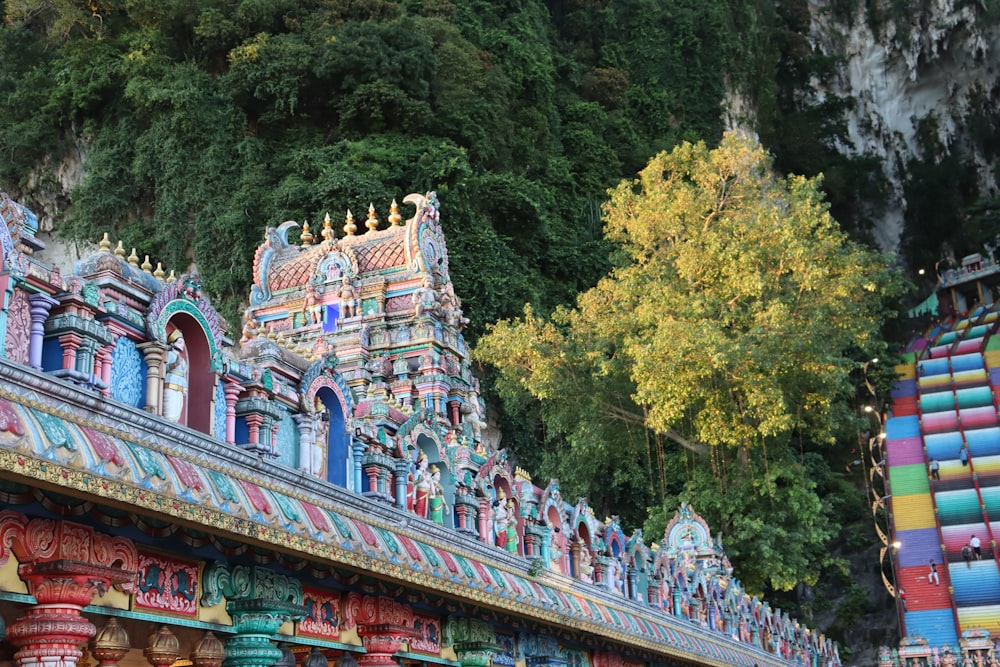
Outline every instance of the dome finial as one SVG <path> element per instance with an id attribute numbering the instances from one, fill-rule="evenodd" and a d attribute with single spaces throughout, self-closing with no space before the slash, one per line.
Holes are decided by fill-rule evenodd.
<path id="1" fill-rule="evenodd" d="M 375 210 L 373 205 L 374 204 L 370 203 L 365 224 L 368 231 L 374 231 L 378 228 L 379 222 L 376 216 Z"/>
<path id="2" fill-rule="evenodd" d="M 111 245 L 108 232 L 105 232 L 102 238 L 99 243 L 99 246 L 102 252 L 109 252 Z"/>
<path id="3" fill-rule="evenodd" d="M 329 241 L 333 241 L 334 233 L 332 229 L 332 222 L 329 213 L 327 212 L 324 217 L 323 228 L 321 234 L 324 240 Z"/>
<path id="4" fill-rule="evenodd" d="M 308 246 L 313 243 L 314 237 L 310 230 L 310 227 L 308 221 L 303 221 L 302 231 L 300 236 L 301 246 Z"/>
<path id="5" fill-rule="evenodd" d="M 133 247 L 127 259 L 128 263 L 133 266 L 138 267 L 139 265 L 139 258 L 136 249 Z"/>
<path id="6" fill-rule="evenodd" d="M 393 199 L 390 208 L 390 214 L 388 218 L 389 225 L 401 225 L 403 221 L 403 217 L 399 214 L 398 205 L 395 199 Z"/>
<path id="7" fill-rule="evenodd" d="M 345 224 L 343 228 L 346 235 L 351 236 L 355 234 L 357 227 L 354 222 L 353 215 L 350 209 L 348 209 L 345 221 Z"/>

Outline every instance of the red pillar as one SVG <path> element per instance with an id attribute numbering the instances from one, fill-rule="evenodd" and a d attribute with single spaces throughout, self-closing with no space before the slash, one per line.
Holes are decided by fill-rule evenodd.
<path id="1" fill-rule="evenodd" d="M 243 387 L 234 380 L 226 377 L 223 389 L 224 389 L 226 405 L 226 442 L 229 444 L 235 444 L 235 430 L 236 414 L 235 407 L 237 403 L 239 395 L 243 390 Z"/>
<path id="2" fill-rule="evenodd" d="M 17 649 L 14 659 L 18 667 L 75 667 L 82 654 L 82 647 L 96 632 L 95 626 L 81 615 L 82 608 L 91 603 L 95 594 L 100 595 L 113 585 L 130 592 L 138 578 L 136 548 L 128 539 L 108 537 L 80 524 L 43 519 L 30 519 L 19 513 L 8 510 L 0 512 L 0 565 L 5 564 L 12 552 L 19 562 L 18 573 L 38 603 L 15 621 L 8 630 L 7 638 Z"/>

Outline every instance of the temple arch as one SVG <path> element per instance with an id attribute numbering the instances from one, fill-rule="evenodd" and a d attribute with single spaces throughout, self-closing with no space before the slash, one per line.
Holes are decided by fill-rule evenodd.
<path id="1" fill-rule="evenodd" d="M 201 322 L 185 310 L 178 310 L 167 321 L 164 328 L 168 350 L 164 360 L 162 404 L 162 413 L 165 418 L 206 434 L 212 434 L 213 406 L 217 377 L 212 368 L 212 346 Z"/>
<path id="2" fill-rule="evenodd" d="M 444 515 L 444 525 L 453 528 L 455 524 L 454 517 L 455 493 L 456 481 L 447 458 L 443 454 L 443 449 L 436 434 L 430 429 L 423 425 L 419 425 L 412 430 L 411 440 L 416 446 L 416 451 L 412 452 L 414 464 L 419 466 L 419 461 L 421 454 L 427 457 L 429 469 L 433 472 L 436 468 L 440 475 L 439 481 L 442 489 L 446 507 Z"/>
<path id="3" fill-rule="evenodd" d="M 344 488 L 351 488 L 353 484 L 353 462 L 351 454 L 349 427 L 350 406 L 354 403 L 348 398 L 350 390 L 343 387 L 328 375 L 320 375 L 309 384 L 305 397 L 306 405 L 314 406 L 318 414 L 319 421 L 315 432 L 316 442 L 319 447 L 322 459 L 318 466 L 314 465 L 314 472 L 331 483 Z M 352 489 L 358 493 L 362 489 Z"/>

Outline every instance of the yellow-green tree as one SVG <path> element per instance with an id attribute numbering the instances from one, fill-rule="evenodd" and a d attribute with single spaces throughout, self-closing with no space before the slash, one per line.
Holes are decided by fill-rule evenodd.
<path id="1" fill-rule="evenodd" d="M 814 579 L 833 528 L 816 488 L 830 472 L 822 456 L 811 456 L 857 424 L 849 405 L 860 360 L 886 354 L 880 330 L 888 312 L 885 305 L 904 285 L 888 259 L 849 240 L 828 212 L 816 179 L 775 176 L 770 155 L 750 136 L 728 132 L 716 149 L 688 142 L 655 157 L 634 181 L 620 183 L 605 206 L 605 234 L 619 248 L 615 269 L 594 288 L 580 295 L 575 308 L 558 310 L 547 320 L 527 309 L 522 320 L 499 322 L 479 343 L 477 355 L 498 368 L 500 393 L 509 400 L 538 399 L 547 434 L 564 444 L 546 459 L 546 471 L 567 477 L 574 488 L 620 504 L 630 493 L 643 500 L 637 485 L 616 491 L 615 484 L 628 480 L 647 484 L 658 515 L 681 499 L 689 500 L 729 537 L 726 547 L 737 555 L 758 557 L 748 585 L 788 589 L 799 581 Z"/>

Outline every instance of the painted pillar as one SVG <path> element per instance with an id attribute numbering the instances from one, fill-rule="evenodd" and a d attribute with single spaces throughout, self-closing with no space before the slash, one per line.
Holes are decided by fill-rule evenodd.
<path id="1" fill-rule="evenodd" d="M 362 477 L 362 458 L 366 445 L 362 442 L 356 439 L 352 441 L 351 448 L 352 454 L 354 487 L 352 490 L 356 493 L 361 493 L 363 488 Z"/>
<path id="2" fill-rule="evenodd" d="M 540 547 L 539 552 L 543 563 L 546 568 L 551 568 L 551 544 L 552 528 L 547 526 L 543 528 L 540 540 Z"/>
<path id="3" fill-rule="evenodd" d="M 83 654 L 82 648 L 96 632 L 95 626 L 81 614 L 82 608 L 113 585 L 127 591 L 133 590 L 138 579 L 136 550 L 131 541 L 97 533 L 87 526 L 61 521 L 31 519 L 11 510 L 0 511 L 0 533 L 6 538 L 0 542 L 0 565 L 5 564 L 12 552 L 19 561 L 18 573 L 37 603 L 31 607 L 10 626 L 6 639 L 18 649 L 13 658 L 17 667 L 75 667 Z M 56 545 L 43 550 L 39 545 Z"/>
<path id="4" fill-rule="evenodd" d="M 101 394 L 106 397 L 110 397 L 112 358 L 112 353 L 115 345 L 107 345 L 99 346 L 96 351 L 95 368 L 95 376 L 99 382 L 98 386 Z"/>
<path id="5" fill-rule="evenodd" d="M 71 333 L 61 335 L 58 339 L 62 350 L 62 370 L 68 370 L 72 371 L 76 369 L 76 364 L 77 352 L 83 340 L 79 335 Z"/>
<path id="6" fill-rule="evenodd" d="M 224 381 L 224 390 L 226 405 L 226 442 L 235 446 L 236 405 L 238 401 L 239 394 L 243 391 L 243 387 L 233 379 L 227 377 Z"/>
<path id="7" fill-rule="evenodd" d="M 493 540 L 489 538 L 488 532 L 489 512 L 489 499 L 485 497 L 479 497 L 479 512 L 478 516 L 479 532 L 479 540 L 488 544 L 492 544 Z"/>
<path id="8" fill-rule="evenodd" d="M 299 434 L 299 450 L 298 471 L 308 474 L 312 474 L 313 447 L 315 446 L 317 414 L 313 413 L 304 412 L 293 414 L 292 417 L 297 426 Z"/>
<path id="9" fill-rule="evenodd" d="M 626 569 L 627 585 L 626 595 L 634 600 L 643 601 L 644 597 L 645 591 L 640 592 L 638 589 L 638 577 L 639 571 L 630 565 Z"/>
<path id="10" fill-rule="evenodd" d="M 148 369 L 146 381 L 146 402 L 145 411 L 154 414 L 159 415 L 161 411 L 160 404 L 161 400 L 162 370 L 166 349 L 163 345 L 155 341 L 151 341 L 137 345 L 139 349 L 143 352 Z"/>
<path id="11" fill-rule="evenodd" d="M 402 643 L 411 636 L 411 628 L 390 624 L 366 624 L 357 626 L 358 634 L 361 638 L 366 651 L 365 655 L 356 657 L 359 667 L 399 667 L 392 657 L 399 649 Z"/>
<path id="12" fill-rule="evenodd" d="M 383 596 L 376 597 L 362 596 L 357 593 L 351 593 L 345 598 L 343 610 L 347 628 L 354 624 L 365 648 L 367 654 L 356 657 L 359 667 L 399 667 L 392 657 L 399 649 L 402 643 L 413 637 L 413 612 L 408 606 Z"/>
<path id="13" fill-rule="evenodd" d="M 410 461 L 405 458 L 395 460 L 395 501 L 396 507 L 402 510 L 407 510 L 407 480 L 410 468 Z"/>
<path id="14" fill-rule="evenodd" d="M 496 641 L 493 628 L 486 622 L 470 618 L 457 618 L 453 617 L 448 619 L 447 624 L 454 641 L 453 646 L 457 657 L 462 667 L 490 667 L 495 656 L 503 650 Z"/>
<path id="15" fill-rule="evenodd" d="M 30 366 L 38 370 L 42 370 L 42 349 L 44 338 L 44 324 L 52 307 L 57 304 L 57 300 L 45 294 L 33 294 L 28 297 L 30 308 L 31 323 L 30 332 L 30 339 L 28 357 Z"/>
<path id="16" fill-rule="evenodd" d="M 204 577 L 203 604 L 211 606 L 219 603 L 224 596 L 227 601 L 226 610 L 232 618 L 236 635 L 225 642 L 225 657 L 221 667 L 271 667 L 282 657 L 282 652 L 272 641 L 283 623 L 304 618 L 306 611 L 301 584 L 298 580 L 262 567 L 237 565 L 216 561 L 207 568 Z"/>

